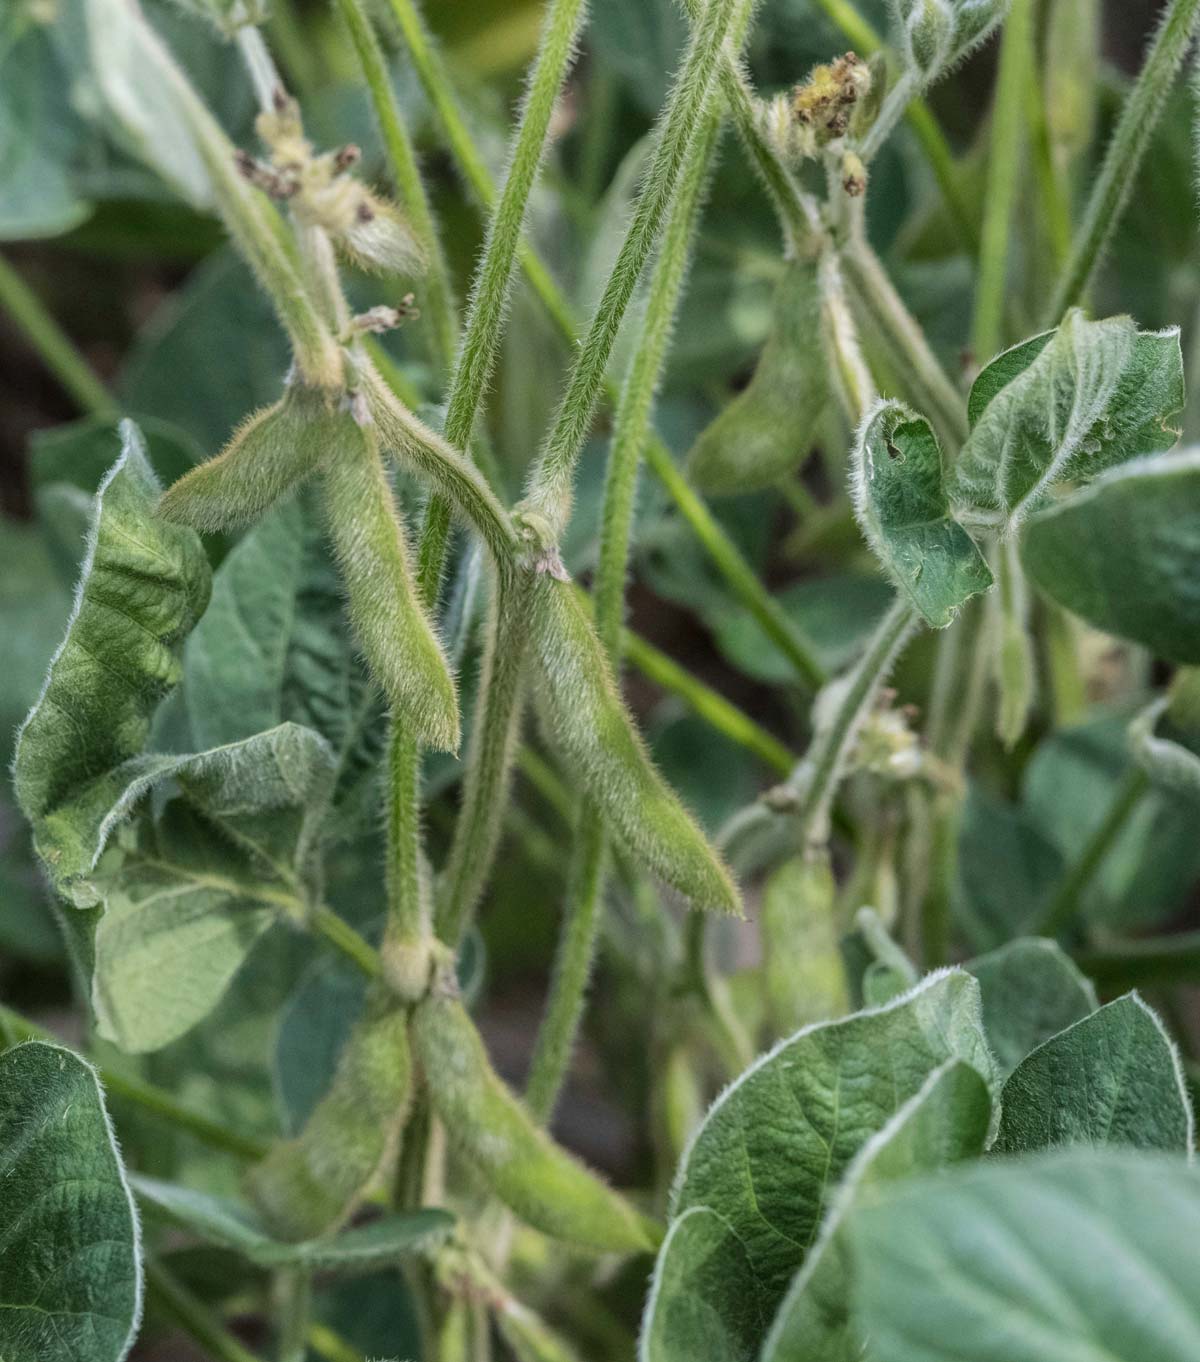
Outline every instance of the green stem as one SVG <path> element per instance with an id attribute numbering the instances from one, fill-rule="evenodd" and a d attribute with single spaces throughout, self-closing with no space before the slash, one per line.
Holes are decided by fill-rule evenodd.
<path id="1" fill-rule="evenodd" d="M 923 99 L 914 98 L 908 106 L 907 119 L 930 166 L 959 235 L 969 254 L 974 255 L 978 248 L 978 236 L 971 207 L 962 188 L 962 178 L 953 153 L 929 107 Z M 882 39 L 872 25 L 846 0 L 819 0 L 822 9 L 847 38 L 859 56 L 868 57 L 882 48 Z"/>
<path id="2" fill-rule="evenodd" d="M 337 0 L 338 9 L 347 25 L 368 87 L 395 186 L 427 261 L 422 303 L 431 320 L 431 347 L 436 364 L 447 374 L 453 363 L 458 341 L 458 326 L 448 268 L 410 135 L 392 85 L 384 55 L 371 21 L 360 0 Z"/>
<path id="3" fill-rule="evenodd" d="M 362 1355 L 332 1330 L 318 1321 L 309 1325 L 307 1337 L 310 1349 L 327 1362 L 364 1362 Z"/>
<path id="4" fill-rule="evenodd" d="M 757 575 L 676 466 L 670 453 L 660 441 L 651 438 L 644 449 L 647 464 L 668 492 L 738 599 L 775 645 L 788 659 L 806 685 L 816 690 L 824 683 L 826 676 L 812 646 L 765 588 Z"/>
<path id="5" fill-rule="evenodd" d="M 281 1271 L 278 1276 L 279 1308 L 279 1362 L 306 1362 L 308 1339 L 307 1339 L 312 1299 L 312 1281 L 307 1269 L 297 1268 Z"/>
<path id="6" fill-rule="evenodd" d="M 966 403 L 931 349 L 918 323 L 913 319 L 861 231 L 855 230 L 840 256 L 854 300 L 860 305 L 872 330 L 886 349 L 897 373 L 906 378 L 914 406 L 934 421 L 943 437 L 957 447 L 967 436 Z"/>
<path id="7" fill-rule="evenodd" d="M 309 915 L 309 924 L 314 930 L 359 968 L 368 979 L 379 979 L 383 977 L 383 967 L 380 955 L 358 932 L 336 913 L 327 907 L 317 906 Z"/>
<path id="8" fill-rule="evenodd" d="M 973 352 L 981 363 L 987 360 L 1001 348 L 1006 298 L 1009 246 L 1020 178 L 1022 154 L 1026 141 L 1026 108 L 1035 73 L 1033 0 L 1013 0 L 1003 33 L 998 74 L 994 93 L 988 181 L 984 202 L 984 215 L 972 339 Z"/>
<path id="9" fill-rule="evenodd" d="M 795 758 L 788 748 L 752 718 L 695 677 L 671 658 L 638 635 L 626 630 L 623 634 L 623 649 L 626 660 L 651 682 L 679 698 L 714 730 L 753 753 L 779 774 L 786 775 L 794 768 Z"/>
<path id="10" fill-rule="evenodd" d="M 742 0 L 711 0 L 695 29 L 660 123 L 653 155 L 628 230 L 572 369 L 553 427 L 530 476 L 528 509 L 545 521 L 554 540 L 559 537 L 569 517 L 575 464 L 588 432 L 620 325 L 648 258 L 658 240 L 666 216 L 690 165 L 705 152 L 702 132 L 724 46 L 736 26 Z"/>
<path id="11" fill-rule="evenodd" d="M 1045 317 L 1046 325 L 1056 325 L 1069 308 L 1082 302 L 1138 180 L 1138 171 L 1163 113 L 1176 76 L 1192 40 L 1200 10 L 1200 0 L 1172 0 L 1151 44 L 1139 77 L 1126 100 L 1098 176 L 1094 184 L 1070 256 Z"/>
<path id="12" fill-rule="evenodd" d="M 252 84 L 260 111 L 271 111 L 277 92 L 283 87 L 275 63 L 259 29 L 254 24 L 245 24 L 237 29 L 236 42 Z"/>
<path id="13" fill-rule="evenodd" d="M 908 70 L 903 70 L 884 98 L 877 117 L 863 139 L 860 148 L 860 153 L 864 162 L 871 162 L 919 92 L 919 85 L 916 75 Z"/>
<path id="14" fill-rule="evenodd" d="M 1200 931 L 1143 940 L 1107 943 L 1101 947 L 1078 952 L 1075 958 L 1081 969 L 1107 992 L 1172 984 L 1194 984 L 1200 977 Z"/>
<path id="15" fill-rule="evenodd" d="M 218 1316 L 159 1263 L 149 1259 L 145 1266 L 146 1284 L 150 1300 L 201 1346 L 207 1355 L 221 1362 L 261 1362 L 259 1356 L 248 1349 L 226 1329 Z"/>
<path id="16" fill-rule="evenodd" d="M 125 1075 L 102 1066 L 95 1066 L 101 1085 L 110 1096 L 133 1104 L 179 1129 L 187 1132 L 209 1147 L 248 1160 L 261 1159 L 269 1146 L 266 1140 L 228 1128 L 181 1103 L 173 1094 L 143 1080 Z M 59 1043 L 53 1034 L 7 1007 L 0 1005 L 0 1024 L 16 1041 L 42 1040 Z"/>
<path id="17" fill-rule="evenodd" d="M 113 416 L 117 411 L 116 404 L 75 346 L 38 297 L 14 268 L 0 255 L 0 307 L 11 317 L 39 357 L 83 412 L 98 416 Z"/>
<path id="18" fill-rule="evenodd" d="M 795 796 L 802 841 L 821 844 L 827 837 L 830 810 L 858 734 L 898 654 L 917 624 L 914 608 L 897 598 L 877 627 L 862 657 L 850 673 L 836 683 L 839 688 L 837 707 L 816 734 L 809 751 L 789 781 L 787 786 Z"/>
<path id="19" fill-rule="evenodd" d="M 695 154 L 690 160 L 670 211 L 649 288 L 645 315 L 617 409 L 607 469 L 601 520 L 600 548 L 594 593 L 596 631 L 614 669 L 619 666 L 626 582 L 641 453 L 647 439 L 655 394 L 664 368 L 674 321 L 688 267 L 709 164 L 719 135 L 720 112 L 708 111 Z M 591 802 L 581 801 L 566 897 L 566 909 L 550 993 L 535 1045 L 527 1094 L 530 1110 L 544 1123 L 552 1114 L 573 1051 L 592 968 L 605 891 L 606 841 L 603 819 Z"/>
<path id="20" fill-rule="evenodd" d="M 1080 855 L 1070 867 L 1032 933 L 1057 938 L 1069 926 L 1079 910 L 1080 902 L 1129 819 L 1149 787 L 1149 778 L 1140 767 L 1132 767 L 1122 780 L 1104 817 L 1091 835 Z"/>

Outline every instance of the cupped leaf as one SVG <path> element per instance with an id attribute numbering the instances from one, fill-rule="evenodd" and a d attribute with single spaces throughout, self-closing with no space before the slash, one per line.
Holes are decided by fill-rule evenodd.
<path id="1" fill-rule="evenodd" d="M 1140 643 L 1165 659 L 1183 664 L 1200 664 L 1200 578 L 1195 569 L 1200 556 L 1200 449 L 1174 455 L 1138 460 L 1112 471 L 1087 488 L 1040 512 L 1029 522 L 1022 545 L 1022 562 L 1030 579 L 1053 600 L 1105 632 Z"/>
<path id="2" fill-rule="evenodd" d="M 248 1205 L 230 1198 L 212 1195 L 156 1179 L 135 1175 L 131 1180 L 135 1193 L 150 1209 L 208 1242 L 233 1250 L 251 1262 L 266 1268 L 300 1266 L 319 1271 L 359 1272 L 392 1262 L 415 1250 L 423 1250 L 447 1235 L 455 1221 L 449 1213 L 434 1207 L 389 1214 L 333 1236 L 291 1243 L 274 1238 L 256 1212 Z"/>
<path id="3" fill-rule="evenodd" d="M 757 1286 L 749 1258 L 727 1220 L 704 1206 L 693 1206 L 675 1219 L 660 1250 L 643 1319 L 639 1347 L 639 1362 L 689 1362 L 702 1357 L 708 1362 L 750 1362 L 767 1325 L 758 1297 Z"/>
<path id="4" fill-rule="evenodd" d="M 422 743 L 437 750 L 457 751 L 460 734 L 457 692 L 450 668 L 417 593 L 405 534 L 373 433 L 351 421 L 326 465 L 323 480 L 324 499 L 331 537 L 347 595 L 349 615 L 368 665 L 395 713 Z"/>
<path id="5" fill-rule="evenodd" d="M 1066 1028 L 1094 1013 L 1099 1005 L 1094 986 L 1055 942 L 1039 938 L 1020 938 L 974 960 L 965 966 L 980 982 L 984 1030 L 1002 1076 L 1006 1077 L 1030 1052 Z"/>
<path id="6" fill-rule="evenodd" d="M 1160 1019 L 1136 994 L 1128 994 L 1066 1029 L 1034 1050 L 1012 1073 L 1003 1087 L 1001 1123 L 995 1147 L 998 1153 L 1021 1153 L 1064 1145 L 1119 1145 L 1192 1154 L 1193 1116 L 1179 1056 Z"/>
<path id="7" fill-rule="evenodd" d="M 528 588 L 533 593 L 530 620 L 533 650 L 542 682 L 539 697 L 546 728 L 578 781 L 633 856 L 699 907 L 729 912 L 740 912 L 740 897 L 724 864 L 654 766 L 618 692 L 611 666 L 571 584 L 539 571 Z"/>
<path id="8" fill-rule="evenodd" d="M 361 442 L 354 418 L 343 398 L 293 381 L 279 401 L 250 415 L 237 429 L 221 453 L 193 469 L 170 486 L 162 498 L 160 512 L 167 520 L 208 533 L 234 528 L 253 521 L 320 468 L 323 462 L 336 456 L 348 443 Z"/>
<path id="9" fill-rule="evenodd" d="M 985 368 L 974 385 L 968 409 L 972 427 L 949 482 L 950 499 L 957 511 L 983 516 L 1009 533 L 1042 503 L 1055 485 L 1065 481 L 1088 482 L 1104 471 L 1137 456 L 1171 449 L 1180 434 L 1170 423 L 1184 406 L 1184 381 L 1178 330 L 1144 334 L 1128 316 L 1092 322 L 1073 310 L 1058 329 L 1005 352 Z"/>
<path id="10" fill-rule="evenodd" d="M 429 1085 L 430 1100 L 453 1142 L 502 1201 L 528 1223 L 546 1234 L 601 1251 L 636 1252 L 652 1247 L 647 1225 L 624 1199 L 549 1138 L 493 1071 L 481 1038 L 462 1005 L 440 985 L 413 1010 L 411 1036 L 415 1055 L 428 1074 L 438 1076 Z"/>
<path id="11" fill-rule="evenodd" d="M 853 457 L 852 484 L 856 515 L 867 539 L 891 579 L 929 625 L 938 629 L 949 625 L 964 601 L 992 586 L 993 576 L 972 537 L 951 516 L 945 485 L 942 452 L 930 423 L 897 402 L 883 402 L 868 416 L 858 435 Z"/>
<path id="12" fill-rule="evenodd" d="M 865 1340 L 851 1310 L 853 1270 L 844 1224 L 858 1198 L 869 1198 L 876 1187 L 916 1176 L 979 1156 L 983 1152 L 991 1121 L 992 1104 L 987 1086 L 975 1068 L 953 1059 L 932 1072 L 919 1092 L 901 1107 L 889 1123 L 866 1143 L 847 1171 L 813 1247 L 779 1307 L 759 1355 L 762 1362 L 856 1362 L 863 1354 Z"/>
<path id="13" fill-rule="evenodd" d="M 395 1155 L 411 1101 L 412 1076 L 406 1011 L 381 994 L 369 1002 L 367 1014 L 356 1026 L 340 1056 L 333 1082 L 297 1137 L 278 1143 L 248 1175 L 247 1189 L 270 1232 L 283 1241 L 303 1242 L 341 1227 L 359 1205 Z"/>
<path id="14" fill-rule="evenodd" d="M 81 1058 L 60 1046 L 33 1041 L 0 1054 L 0 1279 L 0 1355 L 8 1362 L 119 1362 L 127 1356 L 139 1326 L 142 1298 L 140 1239 L 136 1212 L 96 1074 Z"/>
<path id="15" fill-rule="evenodd" d="M 855 1279 L 855 1312 L 871 1340 L 871 1355 L 892 1362 L 944 1362 L 948 1356 L 979 1362 L 1190 1362 L 1200 1354 L 1200 1263 L 1194 1251 L 1195 1229 L 1200 1220 L 1200 1180 L 1178 1160 L 1126 1151 L 1073 1150 L 1029 1160 L 988 1162 L 888 1187 L 873 1204 L 857 1206 L 847 1221 Z"/>
<path id="16" fill-rule="evenodd" d="M 748 1255 L 762 1312 L 772 1313 L 815 1239 L 838 1181 L 867 1140 L 887 1124 L 903 1104 L 920 1091 L 932 1071 L 950 1059 L 962 1059 L 993 1084 L 993 1065 L 982 1029 L 978 984 L 961 970 L 936 973 L 888 1006 L 803 1030 L 759 1059 L 715 1103 L 680 1166 L 672 1199 L 673 1218 L 694 1206 L 705 1206 L 728 1223 Z"/>
<path id="17" fill-rule="evenodd" d="M 326 545 L 314 497 L 306 493 L 275 508 L 239 542 L 214 575 L 211 604 L 185 645 L 183 692 L 195 742 L 206 748 L 234 742 L 290 721 L 322 734 L 333 751 L 338 778 L 332 802 L 345 822 L 374 793 L 370 780 L 382 749 L 383 709 L 381 698 L 359 660 L 347 619 L 337 570 Z"/>
<path id="18" fill-rule="evenodd" d="M 58 876 L 60 855 L 52 839 L 44 843 L 46 822 L 70 801 L 99 799 L 114 770 L 143 751 L 156 706 L 180 678 L 182 643 L 208 603 L 211 575 L 201 544 L 191 530 L 165 524 L 152 514 L 159 490 L 137 428 L 127 422 L 122 425 L 123 451 L 98 491 L 85 562 L 66 636 L 52 659 L 42 692 L 18 734 L 13 786 L 53 878 Z"/>
<path id="19" fill-rule="evenodd" d="M 751 381 L 699 436 L 688 456 L 688 473 L 699 490 L 710 495 L 733 495 L 761 490 L 796 470 L 811 450 L 829 397 L 828 371 L 821 343 L 820 308 L 815 261 L 797 260 L 790 265 L 777 289 L 773 324 Z"/>

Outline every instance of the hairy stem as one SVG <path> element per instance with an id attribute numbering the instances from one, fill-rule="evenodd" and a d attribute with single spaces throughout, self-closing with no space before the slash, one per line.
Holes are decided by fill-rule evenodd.
<path id="1" fill-rule="evenodd" d="M 81 354 L 35 293 L 7 260 L 0 256 L 0 308 L 9 315 L 43 363 L 84 413 L 100 416 L 111 416 L 117 412 L 116 404 Z"/>
<path id="2" fill-rule="evenodd" d="M 555 421 L 529 480 L 528 508 L 546 522 L 552 538 L 557 539 L 569 518 L 575 465 L 588 431 L 615 340 L 632 295 L 690 162 L 703 153 L 701 131 L 711 99 L 719 62 L 740 10 L 742 0 L 711 0 L 695 29 L 660 123 L 654 153 L 628 230 L 572 370 Z"/>
<path id="3" fill-rule="evenodd" d="M 1020 177 L 1022 154 L 1026 144 L 1026 106 L 1035 66 L 1033 0 L 1013 0 L 1003 33 L 999 69 L 994 97 L 988 175 L 971 347 L 982 364 L 1002 347 L 1010 239 Z"/>
<path id="4" fill-rule="evenodd" d="M 1161 118 L 1175 78 L 1189 48 L 1200 13 L 1200 0 L 1172 0 L 1153 40 L 1139 76 L 1126 101 L 1091 193 L 1069 257 L 1045 316 L 1047 326 L 1056 325 L 1068 309 L 1082 301 L 1119 222 L 1138 177 L 1138 171 Z"/>
<path id="5" fill-rule="evenodd" d="M 383 53 L 370 18 L 360 0 L 337 0 L 338 8 L 348 28 L 365 79 L 381 134 L 394 184 L 426 260 L 422 305 L 430 320 L 431 348 L 435 363 L 448 374 L 458 345 L 458 324 L 448 268 L 409 131 L 396 97 Z"/>

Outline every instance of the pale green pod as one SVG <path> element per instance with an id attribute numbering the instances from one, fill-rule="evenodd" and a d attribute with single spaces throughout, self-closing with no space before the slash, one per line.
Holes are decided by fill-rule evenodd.
<path id="1" fill-rule="evenodd" d="M 277 1144 L 247 1175 L 246 1189 L 275 1237 L 290 1242 L 304 1241 L 335 1230 L 347 1221 L 396 1153 L 411 1099 L 411 1061 L 406 1010 L 383 997 L 368 1005 L 368 1014 L 352 1032 L 341 1054 L 332 1084 L 297 1137 Z"/>
<path id="2" fill-rule="evenodd" d="M 835 1019 L 847 1013 L 849 1002 L 835 913 L 836 886 L 827 849 L 794 857 L 775 869 L 764 888 L 761 923 L 768 1004 L 772 1025 L 777 1035 L 791 1035 L 805 1025 Z"/>
<path id="3" fill-rule="evenodd" d="M 347 428 L 325 467 L 323 479 L 328 526 L 348 600 L 348 612 L 365 659 L 394 713 L 424 745 L 438 750 L 457 751 L 460 736 L 457 692 L 449 666 L 419 599 L 403 528 L 377 445 L 373 426 Z"/>
<path id="4" fill-rule="evenodd" d="M 597 804 L 610 828 L 645 867 L 678 890 L 697 907 L 737 914 L 741 911 L 740 897 L 727 868 L 652 762 L 620 694 L 608 659 L 572 585 L 548 573 L 538 573 L 532 585 L 531 639 L 540 674 L 540 706 L 549 733 L 585 793 Z"/>
<path id="5" fill-rule="evenodd" d="M 623 1198 L 552 1141 L 493 1071 L 477 1029 L 457 998 L 436 991 L 417 1005 L 412 1014 L 411 1034 L 415 1055 L 428 1075 L 430 1099 L 450 1138 L 499 1199 L 534 1228 L 552 1236 L 600 1251 L 637 1252 L 654 1247 L 646 1223 Z"/>
<path id="6" fill-rule="evenodd" d="M 166 519 L 208 534 L 244 525 L 260 517 L 271 505 L 314 473 L 325 458 L 345 440 L 348 432 L 354 429 L 354 417 L 337 395 L 294 382 L 278 402 L 251 415 L 240 425 L 220 454 L 193 469 L 171 486 L 162 497 L 158 511 Z"/>
<path id="7" fill-rule="evenodd" d="M 828 372 L 821 339 L 820 302 L 815 261 L 797 260 L 790 265 L 777 290 L 772 326 L 749 385 L 730 402 L 698 438 L 688 457 L 687 472 L 700 492 L 718 496 L 756 491 L 798 470 L 813 447 L 830 394 Z"/>

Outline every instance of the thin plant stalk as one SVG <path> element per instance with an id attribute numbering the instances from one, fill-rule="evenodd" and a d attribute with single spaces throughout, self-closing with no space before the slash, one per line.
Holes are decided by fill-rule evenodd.
<path id="1" fill-rule="evenodd" d="M 1071 865 L 1036 926 L 1035 934 L 1056 937 L 1065 931 L 1077 914 L 1083 896 L 1091 885 L 1115 843 L 1150 786 L 1149 778 L 1140 767 L 1133 767 L 1122 780 L 1105 815 L 1093 832 L 1079 856 Z"/>
<path id="2" fill-rule="evenodd" d="M 425 269 L 422 306 L 430 321 L 431 347 L 436 365 L 449 374 L 458 345 L 458 325 L 449 272 L 415 150 L 389 75 L 384 55 L 370 18 L 360 0 L 337 0 L 338 8 L 348 28 L 367 85 L 397 193 L 425 257 Z"/>
<path id="3" fill-rule="evenodd" d="M 118 408 L 102 383 L 37 295 L 7 260 L 0 256 L 0 308 L 9 315 L 46 367 L 83 412 L 98 416 L 113 416 Z"/>
<path id="4" fill-rule="evenodd" d="M 1093 186 L 1067 262 L 1044 318 L 1047 326 L 1056 325 L 1068 309 L 1082 302 L 1123 214 L 1178 73 L 1193 39 L 1200 14 L 1200 0 L 1171 0 L 1152 42 L 1139 76 L 1127 98 Z"/>
<path id="5" fill-rule="evenodd" d="M 1026 105 L 1035 70 L 1033 0 L 1013 0 L 1003 32 L 994 100 L 988 174 L 972 336 L 972 350 L 981 363 L 1001 349 L 1008 277 L 1009 247 L 1020 179 L 1022 155 L 1027 139 Z"/>
<path id="6" fill-rule="evenodd" d="M 607 468 L 594 598 L 596 631 L 612 665 L 619 667 L 626 583 L 641 454 L 648 433 L 654 400 L 668 353 L 674 321 L 688 268 L 708 171 L 720 132 L 720 110 L 709 110 L 701 138 L 671 209 L 649 287 L 645 317 L 629 367 L 617 411 Z M 566 1074 L 584 1008 L 604 900 L 607 856 L 605 827 L 599 811 L 587 800 L 580 801 L 562 931 L 549 995 L 535 1045 L 526 1097 L 531 1111 L 544 1122 L 552 1114 Z"/>
<path id="7" fill-rule="evenodd" d="M 310 1272 L 304 1268 L 282 1270 L 278 1275 L 277 1286 L 279 1298 L 279 1362 L 306 1362 L 308 1345 L 308 1330 L 312 1300 L 312 1284 Z"/>
<path id="8" fill-rule="evenodd" d="M 171 1273 L 155 1260 L 148 1260 L 145 1266 L 146 1284 L 150 1299 L 158 1308 L 200 1345 L 207 1355 L 219 1362 L 262 1362 L 261 1358 L 247 1348 L 225 1328 L 224 1324 L 208 1305 L 181 1284 Z"/>

